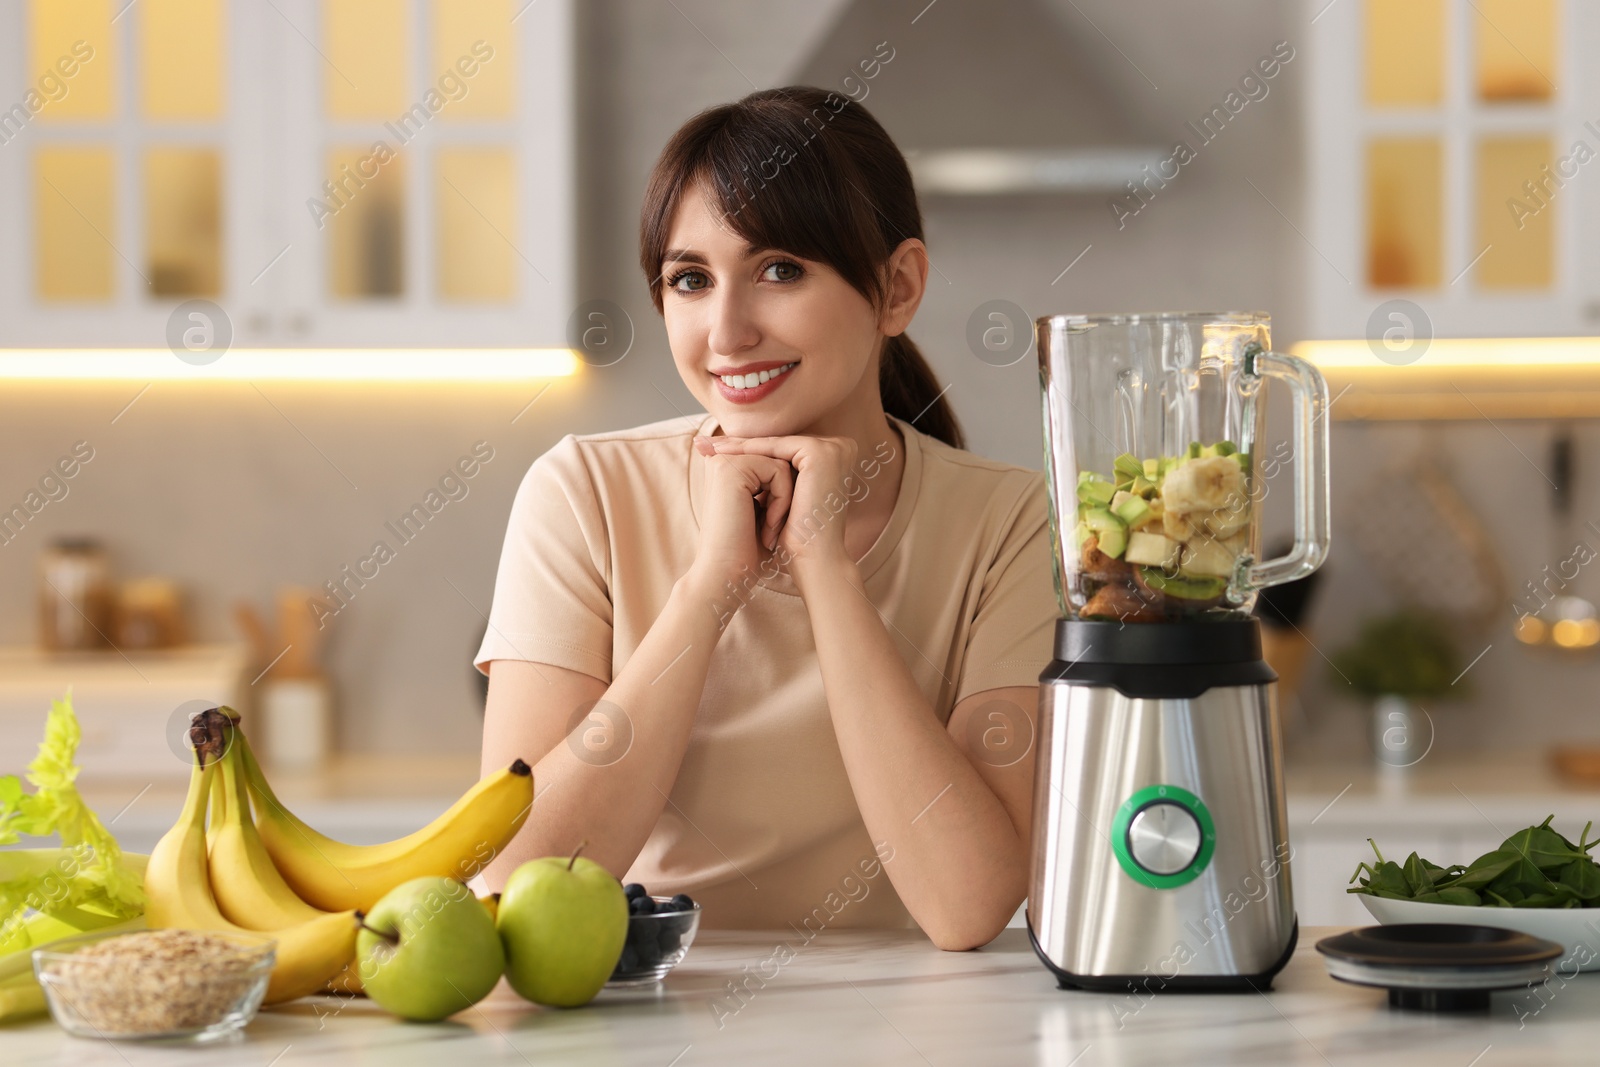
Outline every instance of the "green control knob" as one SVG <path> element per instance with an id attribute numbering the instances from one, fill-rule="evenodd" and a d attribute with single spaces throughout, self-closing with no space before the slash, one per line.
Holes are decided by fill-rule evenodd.
<path id="1" fill-rule="evenodd" d="M 1157 889 L 1175 888 L 1196 879 L 1209 863 L 1215 847 L 1215 827 L 1207 808 L 1197 795 L 1174 785 L 1154 785 L 1138 791 L 1121 804 L 1113 820 L 1112 848 L 1123 870 L 1138 883 Z"/>

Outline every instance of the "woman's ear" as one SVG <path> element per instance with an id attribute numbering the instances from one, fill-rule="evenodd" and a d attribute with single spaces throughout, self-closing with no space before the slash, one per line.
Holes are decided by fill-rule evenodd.
<path id="1" fill-rule="evenodd" d="M 900 243 L 891 255 L 886 266 L 886 300 L 880 315 L 880 330 L 887 337 L 897 336 L 907 330 L 924 294 L 930 262 L 924 242 L 915 238 L 908 238 Z"/>

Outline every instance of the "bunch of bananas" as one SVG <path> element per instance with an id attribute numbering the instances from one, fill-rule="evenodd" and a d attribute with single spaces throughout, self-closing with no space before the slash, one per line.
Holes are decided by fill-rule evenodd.
<path id="1" fill-rule="evenodd" d="M 421 876 L 472 877 L 510 841 L 528 817 L 534 795 L 531 768 L 521 760 L 473 785 L 446 813 L 416 833 L 381 845 L 357 846 L 335 841 L 316 832 L 285 809 L 269 787 L 231 708 L 201 711 L 189 729 L 196 758 L 184 806 L 176 825 L 156 844 L 145 871 L 146 919 L 150 928 L 268 932 L 277 940 L 276 961 L 263 1003 L 278 1003 L 327 989 L 355 992 L 360 987 L 354 964 L 358 910 L 367 910 L 398 884 Z"/>

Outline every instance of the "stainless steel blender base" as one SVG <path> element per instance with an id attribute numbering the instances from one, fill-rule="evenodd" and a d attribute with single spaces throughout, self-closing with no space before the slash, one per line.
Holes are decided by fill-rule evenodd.
<path id="1" fill-rule="evenodd" d="M 1064 986 L 1122 990 L 1265 988 L 1293 951 L 1298 929 L 1293 909 L 1274 686 L 1270 683 L 1209 688 L 1195 697 L 1133 698 L 1108 685 L 1077 684 L 1046 678 L 1042 684 L 1034 805 L 1033 869 L 1027 919 L 1036 952 Z"/>
<path id="2" fill-rule="evenodd" d="M 1288 964 L 1298 944 L 1298 920 L 1293 921 L 1288 942 L 1279 958 L 1263 971 L 1256 974 L 1226 974 L 1222 975 L 1176 974 L 1170 978 L 1147 971 L 1136 974 L 1098 975 L 1078 975 L 1059 968 L 1041 946 L 1034 933 L 1031 915 L 1027 917 L 1030 945 L 1045 965 L 1056 977 L 1060 989 L 1137 994 L 1140 998 L 1166 990 L 1201 992 L 1268 991 L 1275 977 Z"/>

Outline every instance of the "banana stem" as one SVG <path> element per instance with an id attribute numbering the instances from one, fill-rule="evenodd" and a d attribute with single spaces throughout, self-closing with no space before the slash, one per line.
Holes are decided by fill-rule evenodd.
<path id="1" fill-rule="evenodd" d="M 199 712 L 192 717 L 188 736 L 191 744 L 195 751 L 198 764 L 202 768 L 220 758 L 226 750 L 231 739 L 233 720 L 216 707 Z"/>
<path id="2" fill-rule="evenodd" d="M 587 839 L 583 839 L 579 844 L 570 857 L 567 869 L 568 871 L 572 870 L 574 863 L 579 854 L 587 846 Z"/>

